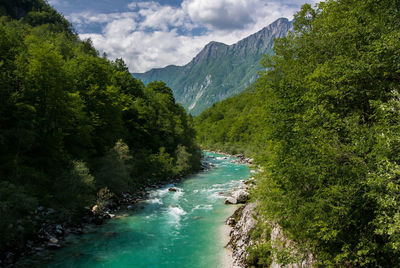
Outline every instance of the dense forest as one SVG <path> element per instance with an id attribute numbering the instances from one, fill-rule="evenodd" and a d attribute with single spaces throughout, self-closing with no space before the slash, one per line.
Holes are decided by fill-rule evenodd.
<path id="1" fill-rule="evenodd" d="M 104 55 L 100 57 L 89 40 L 80 40 L 69 22 L 42 0 L 7 0 L 0 3 L 0 219 L 0 251 L 6 248 L 17 248 L 39 228 L 34 222 L 34 212 L 39 207 L 52 208 L 58 212 L 51 217 L 70 219 L 87 212 L 101 195 L 120 194 L 124 192 L 133 192 L 143 186 L 167 179 L 187 174 L 198 169 L 200 154 L 196 145 L 192 119 L 180 104 L 176 104 L 171 90 L 162 82 L 152 82 L 145 87 L 142 82 L 133 78 L 122 59 L 111 61 Z"/>
<path id="2" fill-rule="evenodd" d="M 265 137 L 266 126 L 265 119 L 267 110 L 265 105 L 266 101 L 266 95 L 261 91 L 257 89 L 257 82 L 252 84 L 243 92 L 235 96 L 214 104 L 200 115 L 194 119 L 198 143 L 204 148 L 212 150 L 221 150 L 231 154 L 244 153 L 249 156 L 256 157 L 263 151 L 266 144 Z"/>
<path id="3" fill-rule="evenodd" d="M 319 4 L 314 8 L 306 4 L 295 16 L 293 33 L 275 42 L 275 55 L 263 59 L 262 64 L 266 70 L 260 77 L 254 89 L 215 105 L 203 113 L 196 121 L 199 141 L 206 147 L 228 148 L 232 151 L 244 151 L 257 155 L 257 160 L 264 170 L 258 177 L 258 184 L 252 198 L 258 200 L 258 209 L 263 218 L 279 224 L 288 238 L 295 241 L 296 252 L 312 252 L 315 264 L 325 267 L 398 267 L 400 263 L 400 93 L 400 4 L 398 0 L 342 0 L 336 1 L 330 0 Z M 257 235 L 264 237 L 251 250 L 251 261 L 261 266 L 268 266 L 273 252 L 283 264 L 296 256 L 285 253 L 284 247 L 273 247 L 262 229 Z M 236 149 L 232 144 L 240 144 Z"/>

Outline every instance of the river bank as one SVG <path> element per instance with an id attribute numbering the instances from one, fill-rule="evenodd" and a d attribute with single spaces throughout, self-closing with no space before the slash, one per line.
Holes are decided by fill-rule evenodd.
<path id="1" fill-rule="evenodd" d="M 222 259 L 222 268 L 239 268 L 248 267 L 248 261 L 249 253 L 246 249 L 254 243 L 251 238 L 251 231 L 256 227 L 256 215 L 255 211 L 256 203 L 252 202 L 248 202 L 250 188 L 255 186 L 256 182 L 253 176 L 243 181 L 243 184 L 236 189 L 232 189 L 232 191 L 225 201 L 225 204 L 229 205 L 230 215 L 226 220 L 224 224 L 221 228 L 221 232 L 225 246 L 225 250 Z M 254 159 L 250 158 L 246 158 L 243 154 L 238 154 L 232 155 L 218 150 L 212 152 L 217 153 L 226 157 L 235 157 L 234 163 L 243 164 L 249 166 L 254 165 Z M 245 198 L 241 200 L 239 205 L 236 199 L 243 191 L 245 191 Z M 255 169 L 251 169 L 249 174 L 256 174 L 262 170 L 259 166 Z M 234 197 L 233 202 L 232 201 L 231 197 Z"/>
<path id="2" fill-rule="evenodd" d="M 26 266 L 24 259 L 29 258 L 40 258 L 48 254 L 47 252 L 62 249 L 66 242 L 66 238 L 71 235 L 83 235 L 91 232 L 96 228 L 114 217 L 121 217 L 128 211 L 135 211 L 141 203 L 148 198 L 151 191 L 155 189 L 160 188 L 166 185 L 173 185 L 184 178 L 175 178 L 166 180 L 162 182 L 154 183 L 149 184 L 140 188 L 134 192 L 127 192 L 120 195 L 114 195 L 107 200 L 102 211 L 95 211 L 96 205 L 91 208 L 87 208 L 87 212 L 78 219 L 60 219 L 57 215 L 59 212 L 52 208 L 47 208 L 40 205 L 34 213 L 34 224 L 40 226 L 39 232 L 27 239 L 24 247 L 0 253 L 0 267 L 22 267 Z"/>
<path id="3" fill-rule="evenodd" d="M 248 158 L 243 154 L 230 154 L 219 150 L 213 151 L 215 150 L 206 150 L 206 151 L 221 155 L 225 156 L 226 157 L 231 157 L 236 159 L 233 160 L 235 163 L 248 165 L 254 164 L 254 159 L 252 158 Z"/>
<path id="4" fill-rule="evenodd" d="M 207 160 L 214 168 L 201 172 L 170 185 L 164 185 L 160 188 L 148 188 L 145 195 L 137 199 L 130 210 L 125 210 L 121 207 L 120 212 L 116 212 L 112 219 L 105 221 L 103 225 L 87 228 L 83 234 L 69 236 L 64 248 L 50 251 L 47 260 L 51 263 L 40 267 L 62 267 L 70 265 L 77 267 L 95 267 L 99 260 L 105 260 L 112 268 L 115 263 L 122 261 L 127 263 L 133 260 L 137 262 L 135 267 L 143 267 L 153 256 L 148 256 L 151 251 L 158 253 L 159 263 L 152 264 L 152 267 L 173 267 L 171 263 L 189 264 L 193 267 L 210 267 L 220 262 L 220 256 L 226 243 L 220 239 L 215 240 L 221 229 L 225 220 L 232 212 L 232 208 L 225 205 L 223 201 L 232 189 L 237 188 L 242 184 L 241 180 L 248 178 L 250 173 L 246 166 L 232 163 L 233 158 L 223 159 L 216 159 L 223 156 L 207 152 L 205 156 L 212 156 Z M 171 250 L 169 255 L 162 251 L 162 246 L 154 248 L 156 244 L 168 244 L 167 248 Z M 177 240 L 186 245 L 186 251 L 191 251 L 183 254 L 181 246 L 177 244 Z M 114 256 L 119 252 L 125 252 L 129 257 Z M 135 255 L 138 251 L 143 251 L 139 258 Z M 192 254 L 193 260 L 188 258 Z M 111 210 L 110 215 L 115 213 Z M 81 266 L 84 261 L 85 265 Z"/>
<path id="5" fill-rule="evenodd" d="M 221 267 L 224 268 L 236 268 L 234 265 L 233 258 L 233 254 L 232 249 L 227 246 L 231 238 L 232 227 L 230 225 L 226 224 L 225 220 L 221 225 L 220 231 L 222 243 L 225 245 L 223 253 L 221 257 Z M 238 209 L 243 205 L 231 205 L 229 206 L 228 207 L 229 215 L 233 215 L 237 209 Z"/>

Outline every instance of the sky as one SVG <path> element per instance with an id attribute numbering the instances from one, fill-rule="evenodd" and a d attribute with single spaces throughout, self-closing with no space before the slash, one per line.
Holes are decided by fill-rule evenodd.
<path id="1" fill-rule="evenodd" d="M 230 45 L 260 30 L 282 16 L 291 20 L 304 3 L 316 4 L 317 0 L 159 0 L 155 1 L 111 0 L 48 0 L 48 3 L 60 12 L 73 24 L 81 39 L 91 38 L 95 47 L 101 54 L 105 52 L 109 59 L 123 58 L 131 72 L 144 72 L 154 68 L 160 68 L 169 65 L 183 65 L 187 63 L 208 43 L 212 41 L 222 42 Z"/>

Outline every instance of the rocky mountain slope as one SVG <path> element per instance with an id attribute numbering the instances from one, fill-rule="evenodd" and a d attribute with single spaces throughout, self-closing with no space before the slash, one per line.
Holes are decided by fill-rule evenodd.
<path id="1" fill-rule="evenodd" d="M 257 72 L 261 70 L 260 62 L 262 55 L 272 53 L 272 49 L 275 38 L 284 37 L 293 25 L 287 18 L 281 18 L 256 33 L 232 45 L 228 45 L 217 42 L 211 42 L 205 46 L 195 58 L 190 62 L 183 66 L 179 66 L 171 65 L 164 68 L 153 69 L 145 73 L 133 73 L 135 77 L 140 79 L 146 84 L 155 80 L 162 80 L 173 89 L 176 100 L 182 104 L 192 115 L 198 115 L 205 109 L 214 103 L 220 101 L 236 94 L 244 90 L 248 85 L 256 80 L 257 76 Z"/>

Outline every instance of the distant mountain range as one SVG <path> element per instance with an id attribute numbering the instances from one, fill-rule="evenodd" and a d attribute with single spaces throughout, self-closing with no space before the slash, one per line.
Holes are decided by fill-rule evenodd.
<path id="1" fill-rule="evenodd" d="M 197 115 L 214 103 L 235 95 L 243 91 L 246 87 L 257 79 L 257 74 L 262 68 L 260 64 L 263 55 L 272 53 L 274 39 L 285 36 L 292 27 L 292 22 L 285 18 L 281 18 L 256 33 L 251 35 L 232 45 L 216 42 L 211 42 L 204 47 L 197 56 L 192 59 L 189 63 L 183 66 L 172 65 L 162 68 L 156 68 L 144 73 L 134 73 L 133 76 L 141 80 L 146 84 L 155 80 L 162 80 L 173 90 L 176 100 L 182 104 L 192 115 Z"/>

